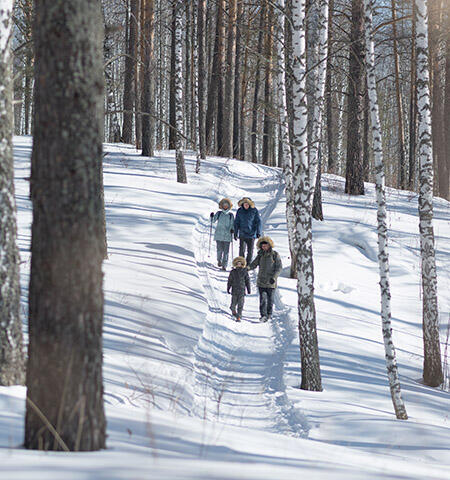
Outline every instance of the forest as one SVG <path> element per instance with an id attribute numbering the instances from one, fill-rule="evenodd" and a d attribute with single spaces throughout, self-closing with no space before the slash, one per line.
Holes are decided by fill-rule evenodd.
<path id="1" fill-rule="evenodd" d="M 46 478 L 52 468 L 57 478 L 65 468 L 76 478 L 139 479 L 153 471 L 155 478 L 298 478 L 299 472 L 309 478 L 443 478 L 450 462 L 448 421 L 450 297 L 450 0 L 0 0 L 0 409 L 0 448 L 13 452 L 2 467 L 7 479 Z M 229 290 L 237 259 L 248 274 L 246 299 L 235 312 L 236 300 Z M 261 281 L 266 251 L 278 257 L 265 282 Z M 241 221 L 250 212 L 261 222 L 247 235 Z M 65 452 L 63 457 L 29 456 L 27 450 Z M 68 452 L 98 452 L 77 465 Z M 218 233 L 224 218 L 232 218 L 223 240 Z M 261 459 L 251 443 L 260 437 Z M 311 465 L 303 464 L 302 450 L 311 457 Z M 113 450 L 118 457 L 105 465 Z M 180 458 L 189 460 L 184 473 Z"/>

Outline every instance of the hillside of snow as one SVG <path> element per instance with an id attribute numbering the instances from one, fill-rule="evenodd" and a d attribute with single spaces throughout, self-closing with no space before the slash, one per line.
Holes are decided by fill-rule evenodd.
<path id="1" fill-rule="evenodd" d="M 186 154 L 188 185 L 176 183 L 174 152 L 158 152 L 154 158 L 144 158 L 131 146 L 106 144 L 105 148 L 104 173 L 109 258 L 105 261 L 104 378 L 108 435 L 106 451 L 90 453 L 35 452 L 22 449 L 25 402 L 25 387 L 0 387 L 0 476 L 1 480 L 38 479 L 90 480 L 149 479 L 235 480 L 362 479 L 449 479 L 450 464 L 450 393 L 442 389 L 426 387 L 421 382 L 422 361 L 420 251 L 416 194 L 388 189 L 389 231 L 393 328 L 403 394 L 409 421 L 395 420 L 388 386 L 381 329 L 374 184 L 366 184 L 366 196 L 350 197 L 344 193 L 344 180 L 337 176 L 323 176 L 323 204 L 325 221 L 313 223 L 316 310 L 324 392 L 307 392 L 299 389 L 300 375 L 296 281 L 288 278 L 290 260 L 286 233 L 284 188 L 280 169 L 220 158 L 208 158 L 195 175 L 195 154 Z M 239 198 L 250 196 L 261 213 L 264 233 L 273 239 L 285 267 L 279 282 L 272 322 L 260 325 L 255 272 L 251 272 L 252 294 L 246 298 L 242 323 L 232 321 L 226 289 L 227 273 L 216 268 L 215 243 L 210 238 L 210 211 L 216 211 L 218 201 L 225 196 L 231 198 L 235 214 Z M 26 325 L 30 254 L 31 204 L 29 200 L 31 137 L 15 137 L 16 177 L 24 332 Z M 450 321 L 450 203 L 436 198 L 434 206 L 442 353 L 447 356 L 447 338 Z M 235 241 L 232 253 L 237 257 L 239 245 Z"/>

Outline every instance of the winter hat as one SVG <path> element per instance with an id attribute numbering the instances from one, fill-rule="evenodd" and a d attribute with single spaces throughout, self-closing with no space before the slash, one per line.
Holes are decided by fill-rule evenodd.
<path id="1" fill-rule="evenodd" d="M 230 199 L 228 198 L 222 198 L 219 203 L 219 208 L 224 209 L 224 204 L 227 203 L 228 203 L 230 211 L 233 205 Z"/>
<path id="2" fill-rule="evenodd" d="M 239 199 L 238 206 L 241 207 L 244 203 L 248 203 L 251 208 L 255 208 L 255 205 L 253 201 L 248 197 L 243 197 L 240 201 Z"/>
<path id="3" fill-rule="evenodd" d="M 257 248 L 261 248 L 261 246 L 264 242 L 265 243 L 269 244 L 271 248 L 274 248 L 274 244 L 273 240 L 270 237 L 266 236 L 262 236 L 264 237 L 260 237 L 257 242 Z"/>
<path id="4" fill-rule="evenodd" d="M 243 257 L 239 256 L 235 258 L 234 258 L 232 263 L 235 268 L 237 267 L 238 262 L 241 262 L 243 267 L 246 267 L 246 259 Z"/>

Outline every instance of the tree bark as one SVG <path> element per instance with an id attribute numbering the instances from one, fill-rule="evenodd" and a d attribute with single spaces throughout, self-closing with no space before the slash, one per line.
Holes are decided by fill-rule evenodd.
<path id="1" fill-rule="evenodd" d="M 402 398 L 395 349 L 392 337 L 389 268 L 387 225 L 387 216 L 384 167 L 382 145 L 382 133 L 379 115 L 378 101 L 375 71 L 375 56 L 373 34 L 373 16 L 374 0 L 365 0 L 366 57 L 367 80 L 373 148 L 375 160 L 377 207 L 378 259 L 380 275 L 382 328 L 385 351 L 386 364 L 391 396 L 397 419 L 408 419 Z"/>
<path id="2" fill-rule="evenodd" d="M 410 190 L 415 190 L 416 164 L 416 144 L 417 122 L 417 88 L 416 81 L 417 77 L 416 56 L 416 7 L 415 0 L 411 0 L 412 6 L 412 34 L 411 57 L 410 94 L 409 131 L 409 167 L 408 186 Z"/>
<path id="3" fill-rule="evenodd" d="M 273 143 L 274 131 L 272 105 L 272 78 L 273 76 L 272 71 L 273 29 L 273 23 L 272 19 L 273 15 L 273 9 L 268 0 L 266 0 L 266 4 L 265 8 L 266 12 L 265 45 L 265 77 L 264 100 L 263 136 L 263 143 L 262 148 L 261 163 L 265 165 L 273 165 Z"/>
<path id="4" fill-rule="evenodd" d="M 138 0 L 130 0 L 130 13 L 128 29 L 129 30 L 127 48 L 127 55 L 125 58 L 125 71 L 123 97 L 123 117 L 122 140 L 125 143 L 132 143 L 133 135 L 133 110 L 135 102 L 135 73 L 136 51 L 138 26 L 137 21 L 139 13 L 138 8 Z"/>
<path id="5" fill-rule="evenodd" d="M 423 377 L 425 385 L 434 386 L 439 386 L 443 380 L 439 334 L 439 317 L 437 297 L 437 281 L 434 243 L 433 214 L 433 159 L 431 121 L 428 51 L 428 16 L 426 0 L 416 0 L 416 24 L 417 30 L 416 43 L 417 65 L 418 126 L 418 154 L 420 170 L 419 177 L 420 182 L 419 199 L 419 219 L 421 245 L 422 273 L 424 361 Z"/>
<path id="6" fill-rule="evenodd" d="M 444 102 L 444 124 L 445 146 L 445 155 L 446 161 L 442 166 L 440 190 L 442 197 L 450 201 L 450 1 L 447 0 L 446 5 L 446 34 L 447 36 L 445 40 L 445 79 Z"/>
<path id="7" fill-rule="evenodd" d="M 105 447 L 105 419 L 103 403 L 102 355 L 103 301 L 102 272 L 103 240 L 102 207 L 98 192 L 102 190 L 101 165 L 102 159 L 104 82 L 103 73 L 101 1 L 97 0 L 67 0 L 60 2 L 36 1 L 34 31 L 35 61 L 35 126 L 30 187 L 33 211 L 29 300 L 29 353 L 27 371 L 27 396 L 25 430 L 25 448 L 37 449 L 97 450 Z M 51 424 L 59 436 L 49 429 Z"/>
<path id="8" fill-rule="evenodd" d="M 142 58 L 143 80 L 141 98 L 142 124 L 142 155 L 150 157 L 154 155 L 154 85 L 153 78 L 155 74 L 154 61 L 154 0 L 141 0 L 142 2 Z"/>
<path id="9" fill-rule="evenodd" d="M 177 65 L 176 67 L 176 34 L 177 0 L 172 0 L 172 11 L 171 34 L 170 78 L 169 87 L 169 126 L 170 124 L 169 132 L 169 149 L 174 151 L 177 147 L 176 118 L 176 91 L 175 82 Z"/>
<path id="10" fill-rule="evenodd" d="M 364 62 L 364 31 L 363 0 L 352 0 L 352 20 L 350 40 L 349 71 L 349 81 L 347 127 L 347 144 L 346 177 L 345 192 L 352 195 L 364 195 L 364 189 L 363 144 L 363 131 L 364 99 L 365 85 L 363 68 Z"/>
<path id="11" fill-rule="evenodd" d="M 206 130 L 205 115 L 207 79 L 206 68 L 206 0 L 198 0 L 197 18 L 198 52 L 198 112 L 199 134 L 199 151 L 201 159 L 206 159 Z"/>
<path id="12" fill-rule="evenodd" d="M 307 125 L 306 84 L 305 80 L 306 72 L 305 43 L 305 5 L 304 0 L 293 1 L 292 8 L 293 50 L 294 50 L 293 65 L 294 115 L 293 136 L 294 150 L 294 207 L 297 248 L 296 252 L 298 271 L 298 282 L 297 286 L 298 296 L 299 329 L 302 375 L 301 388 L 306 390 L 321 391 L 322 387 L 314 298 L 314 275 L 312 245 L 312 231 L 311 206 L 313 191 L 310 184 L 310 175 L 307 148 Z"/>
<path id="13" fill-rule="evenodd" d="M 17 243 L 17 231 L 16 208 L 14 189 L 14 166 L 12 141 L 13 133 L 13 108 L 12 103 L 13 91 L 11 43 L 13 27 L 12 15 L 13 11 L 13 0 L 5 0 L 0 5 L 0 286 L 0 386 L 7 386 L 24 383 L 25 375 L 24 367 L 25 363 L 23 348 L 22 325 L 20 314 L 20 282 L 19 267 L 20 261 Z"/>

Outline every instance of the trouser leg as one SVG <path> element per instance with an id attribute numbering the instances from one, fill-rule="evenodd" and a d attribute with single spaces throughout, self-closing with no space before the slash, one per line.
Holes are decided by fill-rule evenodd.
<path id="1" fill-rule="evenodd" d="M 238 305 L 239 300 L 239 296 L 235 294 L 232 294 L 231 301 L 231 303 L 230 308 L 233 314 L 237 313 L 236 312 L 236 308 Z"/>
<path id="2" fill-rule="evenodd" d="M 248 239 L 245 239 L 245 240 L 247 247 L 247 255 L 246 260 L 248 266 L 251 263 L 253 255 L 254 245 L 254 239 L 252 238 Z"/>
<path id="3" fill-rule="evenodd" d="M 245 296 L 243 293 L 238 299 L 237 310 L 238 316 L 241 317 L 242 317 L 243 310 L 245 298 Z"/>
<path id="4" fill-rule="evenodd" d="M 273 304 L 275 289 L 271 288 L 267 288 L 267 297 L 268 301 L 267 306 L 267 315 L 271 316 L 273 312 Z"/>
<path id="5" fill-rule="evenodd" d="M 222 261 L 222 265 L 225 267 L 227 267 L 228 261 L 229 256 L 230 242 L 223 242 L 223 250 Z"/>
<path id="6" fill-rule="evenodd" d="M 239 256 L 244 257 L 245 255 L 245 239 L 241 238 L 239 240 Z"/>
<path id="7" fill-rule="evenodd" d="M 268 296 L 267 289 L 259 287 L 259 303 L 260 315 L 261 317 L 266 316 L 267 316 Z"/>

